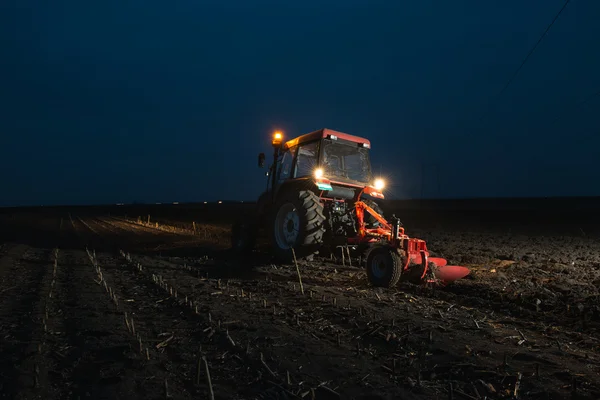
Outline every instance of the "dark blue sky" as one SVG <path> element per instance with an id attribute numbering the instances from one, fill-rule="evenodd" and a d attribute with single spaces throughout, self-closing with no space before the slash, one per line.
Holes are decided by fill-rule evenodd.
<path id="1" fill-rule="evenodd" d="M 289 137 L 325 127 L 371 138 L 373 165 L 390 179 L 390 196 L 420 197 L 421 166 L 425 165 L 425 197 L 600 195 L 598 157 L 600 96 L 580 107 L 573 106 L 600 89 L 600 1 L 573 0 L 501 98 L 492 102 L 562 5 L 563 0 L 513 1 L 304 1 L 292 2 L 109 0 L 98 2 L 72 1 L 42 2 L 7 0 L 0 5 L 0 149 L 1 185 L 0 205 L 75 204 L 142 201 L 157 202 L 255 198 L 264 187 L 264 171 L 256 168 L 256 154 L 269 149 L 270 132 L 279 127 Z"/>

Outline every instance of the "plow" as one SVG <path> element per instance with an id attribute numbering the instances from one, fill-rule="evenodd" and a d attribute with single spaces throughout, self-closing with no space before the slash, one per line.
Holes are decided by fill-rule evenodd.
<path id="1" fill-rule="evenodd" d="M 254 213 L 238 220 L 232 227 L 232 249 L 240 254 L 246 254 L 255 248 L 258 236 L 264 236 L 268 239 L 273 256 L 282 263 L 300 259 L 310 260 L 316 255 L 331 253 L 338 247 L 346 248 L 363 259 L 368 279 L 373 286 L 392 287 L 401 282 L 438 286 L 445 286 L 470 274 L 467 267 L 449 265 L 444 258 L 431 257 L 425 240 L 408 236 L 399 218 L 393 215 L 386 220 L 379 202 L 384 199 L 385 180 L 373 176 L 369 155 L 371 144 L 368 139 L 328 129 L 322 129 L 285 141 L 281 132 L 275 132 L 272 137 L 273 161 L 266 173 L 268 186 L 258 199 Z M 258 167 L 264 167 L 266 156 L 261 152 L 258 157 Z"/>

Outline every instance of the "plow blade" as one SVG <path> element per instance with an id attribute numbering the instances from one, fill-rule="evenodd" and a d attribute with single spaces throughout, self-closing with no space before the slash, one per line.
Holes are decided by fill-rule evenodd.
<path id="1" fill-rule="evenodd" d="M 470 271 L 468 268 L 461 266 L 451 266 L 445 265 L 443 266 L 439 266 L 435 270 L 434 274 L 436 278 L 442 281 L 446 284 L 463 278 L 469 275 Z"/>
<path id="2" fill-rule="evenodd" d="M 447 266 L 447 259 L 436 257 L 429 257 L 428 261 L 436 265 L 434 274 L 436 278 L 443 282 L 443 284 L 448 284 L 452 282 L 463 278 L 469 275 L 470 271 L 468 268 L 461 266 Z M 422 258 L 420 254 L 413 254 L 411 257 L 411 261 L 416 264 L 422 264 Z"/>

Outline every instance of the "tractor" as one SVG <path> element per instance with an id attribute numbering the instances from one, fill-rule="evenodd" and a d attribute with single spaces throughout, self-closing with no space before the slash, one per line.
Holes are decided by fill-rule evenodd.
<path id="1" fill-rule="evenodd" d="M 385 180 L 373 177 L 369 155 L 371 144 L 368 139 L 328 129 L 321 129 L 284 142 L 282 132 L 275 132 L 272 137 L 273 161 L 267 171 L 267 188 L 258 199 L 255 210 L 251 215 L 239 219 L 232 227 L 232 249 L 239 254 L 247 254 L 255 248 L 259 236 L 265 233 L 274 256 L 279 262 L 288 263 L 300 259 L 310 260 L 317 254 L 322 255 L 339 247 L 350 249 L 364 259 L 368 278 L 372 286 L 391 287 L 402 281 L 440 285 L 445 285 L 469 274 L 468 268 L 457 266 L 448 266 L 445 259 L 430 257 L 425 240 L 408 237 L 396 215 L 386 220 L 378 201 L 384 199 Z M 258 164 L 261 169 L 265 164 L 265 153 L 259 153 Z"/>

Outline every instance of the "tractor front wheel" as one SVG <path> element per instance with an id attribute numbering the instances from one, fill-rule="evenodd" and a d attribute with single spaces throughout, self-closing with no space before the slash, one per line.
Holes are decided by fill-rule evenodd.
<path id="1" fill-rule="evenodd" d="M 376 246 L 369 251 L 366 258 L 366 267 L 368 279 L 373 286 L 389 288 L 395 286 L 398 282 L 402 273 L 402 265 L 401 260 L 394 248 L 390 246 Z"/>
<path id="2" fill-rule="evenodd" d="M 282 262 L 292 262 L 294 253 L 297 259 L 312 257 L 323 246 L 323 237 L 325 230 L 325 218 L 323 210 L 323 205 L 317 195 L 311 191 L 305 190 L 299 192 L 291 191 L 283 195 L 274 208 L 271 220 L 271 241 L 275 257 Z"/>

